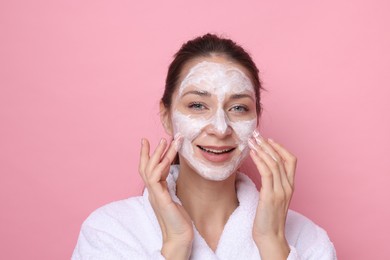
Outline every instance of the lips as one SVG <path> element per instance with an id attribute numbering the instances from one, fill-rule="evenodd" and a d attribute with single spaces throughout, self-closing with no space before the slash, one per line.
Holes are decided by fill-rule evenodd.
<path id="1" fill-rule="evenodd" d="M 221 163 L 225 162 L 230 161 L 234 153 L 233 152 L 236 148 L 237 147 L 227 146 L 220 147 L 212 146 L 204 146 L 196 145 L 199 149 L 201 156 L 206 160 L 215 163 Z"/>
<path id="2" fill-rule="evenodd" d="M 233 152 L 231 151 L 235 150 L 235 147 L 220 147 L 202 146 L 198 145 L 197 147 L 204 151 L 208 153 L 219 155 L 219 154 L 223 154 Z"/>

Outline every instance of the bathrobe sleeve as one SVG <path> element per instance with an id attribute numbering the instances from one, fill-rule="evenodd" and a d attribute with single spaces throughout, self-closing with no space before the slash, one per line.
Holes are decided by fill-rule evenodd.
<path id="1" fill-rule="evenodd" d="M 294 245 L 290 245 L 290 253 L 287 259 L 288 260 L 336 260 L 337 258 L 334 246 L 330 240 L 325 230 L 311 222 L 306 222 L 298 234 L 296 238 Z"/>
<path id="2" fill-rule="evenodd" d="M 78 241 L 72 256 L 72 260 L 78 260 L 95 259 L 99 260 L 116 259 L 142 259 L 165 260 L 158 249 L 152 252 L 145 250 L 139 242 L 134 238 L 130 238 L 125 242 L 111 234 L 104 231 L 96 229 L 85 224 L 83 224 L 78 240 Z"/>

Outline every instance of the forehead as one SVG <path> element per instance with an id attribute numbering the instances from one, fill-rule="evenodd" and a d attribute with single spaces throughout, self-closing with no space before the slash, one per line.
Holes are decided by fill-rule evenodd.
<path id="1" fill-rule="evenodd" d="M 215 57 L 210 59 L 201 59 L 190 62 L 183 68 L 184 76 L 181 77 L 182 79 L 179 86 L 179 96 L 186 90 L 189 88 L 194 89 L 199 89 L 217 94 L 223 94 L 227 92 L 239 93 L 244 92 L 249 92 L 254 93 L 254 89 L 251 81 L 245 72 L 245 68 L 237 64 L 220 57 L 217 60 Z"/>

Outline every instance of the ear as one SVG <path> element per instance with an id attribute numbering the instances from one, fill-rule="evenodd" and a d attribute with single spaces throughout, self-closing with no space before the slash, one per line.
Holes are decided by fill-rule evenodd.
<path id="1" fill-rule="evenodd" d="M 160 119 L 165 131 L 168 135 L 173 136 L 173 130 L 172 123 L 170 115 L 170 113 L 169 109 L 166 108 L 162 101 L 160 101 Z"/>

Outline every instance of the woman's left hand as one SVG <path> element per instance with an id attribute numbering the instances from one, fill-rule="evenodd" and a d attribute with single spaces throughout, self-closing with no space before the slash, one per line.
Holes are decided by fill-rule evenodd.
<path id="1" fill-rule="evenodd" d="M 251 149 L 250 155 L 256 166 L 261 176 L 261 185 L 259 201 L 253 227 L 253 238 L 260 252 L 262 259 L 287 259 L 290 249 L 285 236 L 285 227 L 288 210 L 294 188 L 294 178 L 297 161 L 296 157 L 279 144 L 269 139 L 266 140 L 260 136 L 256 129 L 253 138 L 249 140 L 249 145 Z"/>

